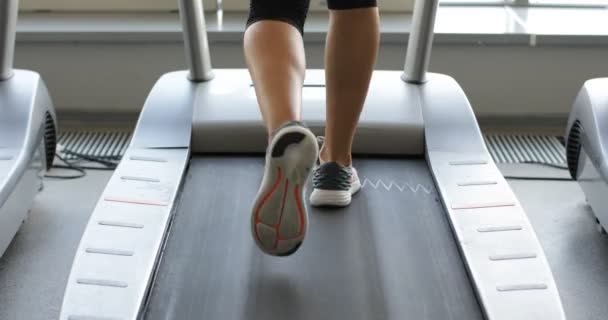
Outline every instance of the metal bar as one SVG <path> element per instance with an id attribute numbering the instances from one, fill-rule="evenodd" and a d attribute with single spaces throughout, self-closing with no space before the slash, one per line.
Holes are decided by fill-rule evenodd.
<path id="1" fill-rule="evenodd" d="M 529 6 L 530 4 L 529 0 L 513 0 L 510 2 L 512 2 L 511 4 L 515 6 Z"/>
<path id="2" fill-rule="evenodd" d="M 204 15 L 203 0 L 180 0 L 179 3 L 180 18 L 181 18 L 184 36 L 184 42 L 186 53 L 188 66 L 190 71 L 189 80 L 196 82 L 210 81 L 213 77 L 213 73 L 212 69 Z"/>
<path id="3" fill-rule="evenodd" d="M 431 53 L 434 34 L 434 26 L 439 0 L 416 0 L 413 17 L 412 26 L 409 39 L 404 73 L 402 77 L 403 80 L 410 83 L 422 83 L 426 82 L 426 74 L 430 60 Z"/>
<path id="4" fill-rule="evenodd" d="M 13 76 L 13 66 L 15 42 L 16 27 L 19 3 L 19 0 L 0 0 L 0 82 Z"/>

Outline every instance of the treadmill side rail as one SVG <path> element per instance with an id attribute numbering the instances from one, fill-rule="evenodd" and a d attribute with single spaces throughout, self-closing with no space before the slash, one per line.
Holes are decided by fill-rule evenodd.
<path id="1" fill-rule="evenodd" d="M 194 106 L 201 93 L 201 85 L 187 80 L 188 75 L 187 71 L 176 71 L 164 75 L 157 81 L 146 100 L 129 146 L 135 148 L 190 148 L 192 129 L 192 118 Z"/>
<path id="2" fill-rule="evenodd" d="M 41 175 L 46 166 L 45 153 L 45 134 L 47 115 L 54 119 L 54 113 L 52 103 L 48 92 L 39 74 L 31 71 L 21 70 L 14 70 L 14 75 L 10 79 L 0 82 L 0 257 L 3 254 L 24 220 L 25 220 L 33 202 L 35 196 L 42 187 Z"/>
<path id="3" fill-rule="evenodd" d="M 599 78 L 586 81 L 576 99 L 568 124 L 566 135 L 566 145 L 568 153 L 568 164 L 573 178 L 577 180 L 587 199 L 600 225 L 600 230 L 604 230 L 608 225 L 608 202 L 605 195 L 608 190 L 608 93 L 608 78 Z"/>
<path id="4" fill-rule="evenodd" d="M 494 163 L 487 150 L 470 104 L 457 82 L 448 76 L 431 74 L 428 82 L 420 87 L 426 136 L 427 159 L 450 220 L 456 238 L 468 270 L 476 289 L 480 304 L 487 318 L 492 320 L 533 319 L 566 319 L 556 285 L 542 248 L 524 211 L 508 184 Z"/>
<path id="5" fill-rule="evenodd" d="M 137 319 L 145 302 L 171 219 L 175 203 L 190 156 L 190 144 L 192 109 L 196 99 L 198 86 L 187 79 L 187 72 L 173 72 L 160 78 L 146 102 L 131 142 L 120 164 L 114 173 L 96 206 L 83 235 L 72 266 L 61 309 L 60 319 Z"/>
<path id="6" fill-rule="evenodd" d="M 174 209 L 173 205 L 182 181 L 182 176 L 189 158 L 188 148 L 174 149 L 147 149 L 129 148 L 119 166 L 110 180 L 95 208 L 84 233 L 77 251 L 66 289 L 61 312 L 60 319 L 65 320 L 79 318 L 137 319 L 141 307 L 145 302 L 146 294 L 162 249 L 162 244 Z M 153 177 L 161 181 L 157 182 L 123 180 L 123 176 Z M 153 161 L 140 159 L 161 159 L 164 161 Z"/>

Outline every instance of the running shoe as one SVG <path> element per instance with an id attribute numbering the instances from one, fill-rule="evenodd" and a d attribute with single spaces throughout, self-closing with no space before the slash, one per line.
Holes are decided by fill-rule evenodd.
<path id="1" fill-rule="evenodd" d="M 266 155 L 264 176 L 252 209 L 251 222 L 252 234 L 257 245 L 265 253 L 276 256 L 288 256 L 297 251 L 305 237 L 308 225 L 308 213 L 304 202 L 306 185 L 318 155 L 319 149 L 315 135 L 305 126 L 299 122 L 289 122 L 276 130 L 271 139 Z"/>
<path id="2" fill-rule="evenodd" d="M 313 175 L 313 190 L 310 197 L 311 206 L 319 206 L 342 207 L 348 206 L 351 202 L 353 197 L 361 188 L 361 183 L 356 169 L 352 166 L 343 166 L 335 162 L 328 162 L 319 164 L 315 169 Z"/>

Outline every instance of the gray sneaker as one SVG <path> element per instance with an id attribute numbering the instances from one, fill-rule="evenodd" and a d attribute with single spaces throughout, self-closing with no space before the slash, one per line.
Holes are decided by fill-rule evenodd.
<path id="1" fill-rule="evenodd" d="M 352 196 L 356 194 L 361 188 L 361 183 L 356 169 L 351 166 L 343 166 L 334 161 L 321 164 L 315 168 L 313 176 L 313 191 L 310 197 L 311 206 L 325 206 L 344 207 L 349 205 L 352 200 Z"/>
<path id="2" fill-rule="evenodd" d="M 293 254 L 300 246 L 306 234 L 308 223 L 308 216 L 304 199 L 305 186 L 318 155 L 318 147 L 316 137 L 309 129 L 299 122 L 290 122 L 275 131 L 266 154 L 265 169 L 263 179 L 252 209 L 251 220 L 251 228 L 254 240 L 260 249 L 268 254 L 278 256 L 285 256 Z"/>

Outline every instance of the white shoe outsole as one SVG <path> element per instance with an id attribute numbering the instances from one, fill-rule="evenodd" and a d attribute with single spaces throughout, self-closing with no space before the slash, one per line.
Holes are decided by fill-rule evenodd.
<path id="1" fill-rule="evenodd" d="M 310 202 L 312 206 L 319 207 L 325 206 L 340 207 L 345 207 L 351 204 L 352 200 L 352 196 L 356 194 L 361 188 L 361 182 L 357 179 L 352 185 L 350 189 L 346 191 L 332 190 L 314 189 L 311 194 L 310 198 Z"/>
<path id="2" fill-rule="evenodd" d="M 304 199 L 305 186 L 318 155 L 318 147 L 316 138 L 310 130 L 300 126 L 291 126 L 279 130 L 273 139 L 267 153 L 264 176 L 253 206 L 251 217 L 251 227 L 253 238 L 260 249 L 269 255 L 282 256 L 289 255 L 297 251 L 305 237 L 308 225 L 308 215 Z"/>

